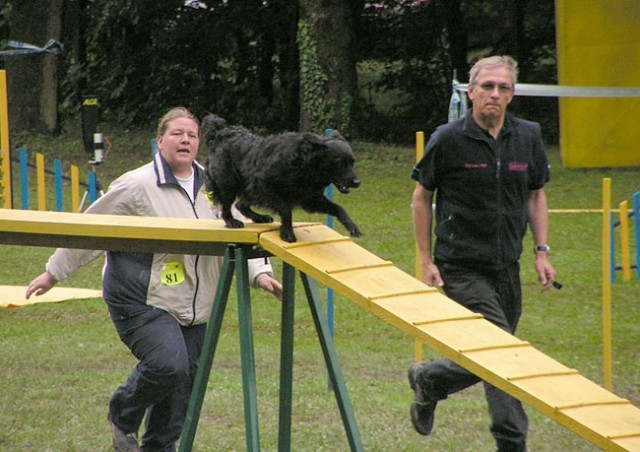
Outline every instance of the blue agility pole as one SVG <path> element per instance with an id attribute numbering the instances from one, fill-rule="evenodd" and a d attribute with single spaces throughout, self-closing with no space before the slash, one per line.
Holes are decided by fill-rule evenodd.
<path id="1" fill-rule="evenodd" d="M 55 194 L 55 203 L 57 212 L 63 212 L 63 187 L 62 162 L 56 158 L 54 161 L 54 172 Z"/>
<path id="2" fill-rule="evenodd" d="M 327 319 L 329 331 L 332 338 L 334 335 L 334 293 L 332 289 L 328 287 L 327 292 Z M 326 190 L 326 194 L 327 198 L 331 201 L 333 200 L 333 186 L 331 183 Z M 329 228 L 333 228 L 334 224 L 334 219 L 332 215 L 327 215 L 326 224 Z M 328 139 L 332 134 L 334 129 L 325 129 L 325 135 Z"/>
<path id="3" fill-rule="evenodd" d="M 97 197 L 97 179 L 96 174 L 93 170 L 88 173 L 88 195 L 89 205 L 96 201 Z"/>
<path id="4" fill-rule="evenodd" d="M 20 147 L 19 150 L 20 181 L 21 189 L 21 208 L 24 210 L 29 210 L 29 204 L 28 181 L 28 172 L 27 151 L 25 147 Z"/>
<path id="5" fill-rule="evenodd" d="M 631 265 L 630 268 L 635 269 L 637 277 L 640 278 L 640 191 L 633 194 L 633 206 L 631 212 L 622 212 L 622 209 L 619 215 L 624 215 L 628 218 L 634 218 L 635 242 L 635 247 L 636 261 L 635 265 Z M 624 271 L 626 267 L 624 261 L 621 266 L 616 266 L 615 251 L 615 241 L 614 234 L 615 228 L 622 225 L 622 217 L 618 221 L 614 221 L 612 211 L 611 215 L 610 228 L 610 245 L 611 249 L 610 256 L 610 265 L 611 281 L 613 284 L 616 280 L 616 271 L 620 270 Z M 624 245 L 622 238 L 620 242 Z"/>
<path id="6" fill-rule="evenodd" d="M 636 270 L 637 278 L 640 278 L 640 192 L 635 192 L 633 196 L 633 209 L 634 219 L 635 235 L 636 257 Z"/>
<path id="7" fill-rule="evenodd" d="M 156 138 L 152 138 L 154 139 L 151 139 L 151 157 L 152 161 L 154 159 L 158 149 L 157 139 Z"/>

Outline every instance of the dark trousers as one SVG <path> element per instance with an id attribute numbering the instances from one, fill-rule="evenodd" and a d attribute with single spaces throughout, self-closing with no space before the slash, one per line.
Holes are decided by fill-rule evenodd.
<path id="1" fill-rule="evenodd" d="M 181 326 L 173 316 L 161 310 L 150 307 L 143 312 L 132 317 L 111 316 L 120 337 L 139 361 L 124 384 L 117 388 L 109 402 L 109 419 L 124 432 L 137 432 L 146 413 L 145 430 L 141 443 L 141 450 L 146 451 L 175 451 L 175 444 L 180 436 L 184 422 L 206 329 L 206 324 L 187 327 Z"/>
<path id="2" fill-rule="evenodd" d="M 445 284 L 443 288 L 447 296 L 474 312 L 481 313 L 488 321 L 513 334 L 516 329 L 521 314 L 522 304 L 519 264 L 515 263 L 504 269 L 497 271 L 476 270 L 439 262 L 438 267 Z M 499 451 L 525 451 L 528 426 L 528 419 L 520 401 L 485 382 L 484 386 L 491 422 L 491 432 L 494 437 Z M 480 378 L 448 359 L 439 359 L 430 362 L 423 373 L 418 376 L 418 381 L 425 390 L 428 397 L 434 400 L 446 399 L 448 395 L 459 391 L 479 382 Z"/>

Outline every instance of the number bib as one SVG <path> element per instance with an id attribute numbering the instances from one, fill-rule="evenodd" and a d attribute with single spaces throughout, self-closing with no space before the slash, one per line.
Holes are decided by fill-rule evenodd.
<path id="1" fill-rule="evenodd" d="M 161 280 L 164 285 L 171 286 L 178 285 L 184 282 L 184 268 L 181 262 L 173 262 L 171 263 L 166 263 L 163 268 L 161 272 Z"/>

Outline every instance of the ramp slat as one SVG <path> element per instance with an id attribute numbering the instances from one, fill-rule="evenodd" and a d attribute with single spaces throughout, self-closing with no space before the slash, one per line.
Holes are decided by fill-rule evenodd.
<path id="1" fill-rule="evenodd" d="M 540 399 L 544 398 L 549 407 L 549 412 L 556 411 L 562 407 L 567 407 L 587 401 L 599 401 L 604 402 L 618 397 L 600 386 L 580 375 L 576 370 L 570 369 L 567 373 L 561 374 L 533 377 L 516 381 L 512 380 L 513 384 L 534 398 Z"/>
<path id="2" fill-rule="evenodd" d="M 537 375 L 547 375 L 557 373 L 564 373 L 570 370 L 569 368 L 539 351 L 525 342 L 525 346 L 514 348 L 504 348 L 465 352 L 466 357 L 481 366 L 490 368 L 502 378 L 510 380 L 535 377 Z"/>
<path id="3" fill-rule="evenodd" d="M 617 450 L 632 451 L 636 451 L 640 450 L 640 435 L 634 434 L 628 437 L 624 437 L 610 438 L 611 442 L 620 448 Z"/>
<path id="4" fill-rule="evenodd" d="M 393 267 L 393 262 L 386 261 L 378 264 L 364 265 L 357 267 L 349 267 L 339 268 L 332 270 L 325 271 L 329 274 L 333 274 L 341 272 L 345 272 L 363 270 L 368 270 L 376 268 L 387 267 Z"/>
<path id="5" fill-rule="evenodd" d="M 393 317 L 404 322 L 411 324 L 411 326 L 436 322 L 453 318 L 463 318 L 476 317 L 476 314 L 460 305 L 456 303 L 449 303 L 447 298 L 443 296 L 440 292 L 434 290 L 426 295 L 414 295 L 384 299 L 379 299 L 371 308 L 376 315 L 389 317 Z"/>
<path id="6" fill-rule="evenodd" d="M 582 407 L 577 407 L 564 410 L 558 414 L 559 422 L 564 422 L 573 427 L 575 432 L 586 431 L 597 432 L 598 435 L 608 442 L 614 444 L 618 444 L 614 441 L 617 437 L 630 443 L 632 439 L 637 439 L 636 445 L 640 445 L 640 428 L 638 428 L 638 409 L 629 403 L 623 405 L 601 405 Z M 608 447 L 603 447 L 607 450 L 611 449 Z M 636 448 L 628 450 L 640 450 Z"/>
<path id="7" fill-rule="evenodd" d="M 446 345 L 460 355 L 465 350 L 472 349 L 477 347 L 488 348 L 494 348 L 520 344 L 522 341 L 508 333 L 496 327 L 484 319 L 474 319 L 455 322 L 442 322 L 433 324 L 416 326 L 417 331 L 423 334 L 431 337 Z"/>
<path id="8" fill-rule="evenodd" d="M 417 326 L 443 322 L 450 322 L 466 320 L 480 319 L 484 317 L 480 314 L 471 314 L 458 317 L 450 317 L 439 319 L 429 320 L 425 320 L 412 323 Z"/>

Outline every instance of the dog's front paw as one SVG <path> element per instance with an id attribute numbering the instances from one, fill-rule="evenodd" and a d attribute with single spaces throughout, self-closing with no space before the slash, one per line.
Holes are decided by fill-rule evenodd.
<path id="1" fill-rule="evenodd" d="M 358 227 L 354 224 L 349 228 L 348 229 L 349 231 L 351 236 L 355 237 L 359 237 L 362 236 L 362 233 Z"/>
<path id="2" fill-rule="evenodd" d="M 296 242 L 296 238 L 294 233 L 292 229 L 286 229 L 281 227 L 280 230 L 280 237 L 283 241 L 291 243 Z"/>
<path id="3" fill-rule="evenodd" d="M 232 219 L 226 219 L 225 222 L 226 227 L 229 228 L 237 229 L 244 228 L 244 223 L 241 221 L 234 218 L 230 218 Z"/>

